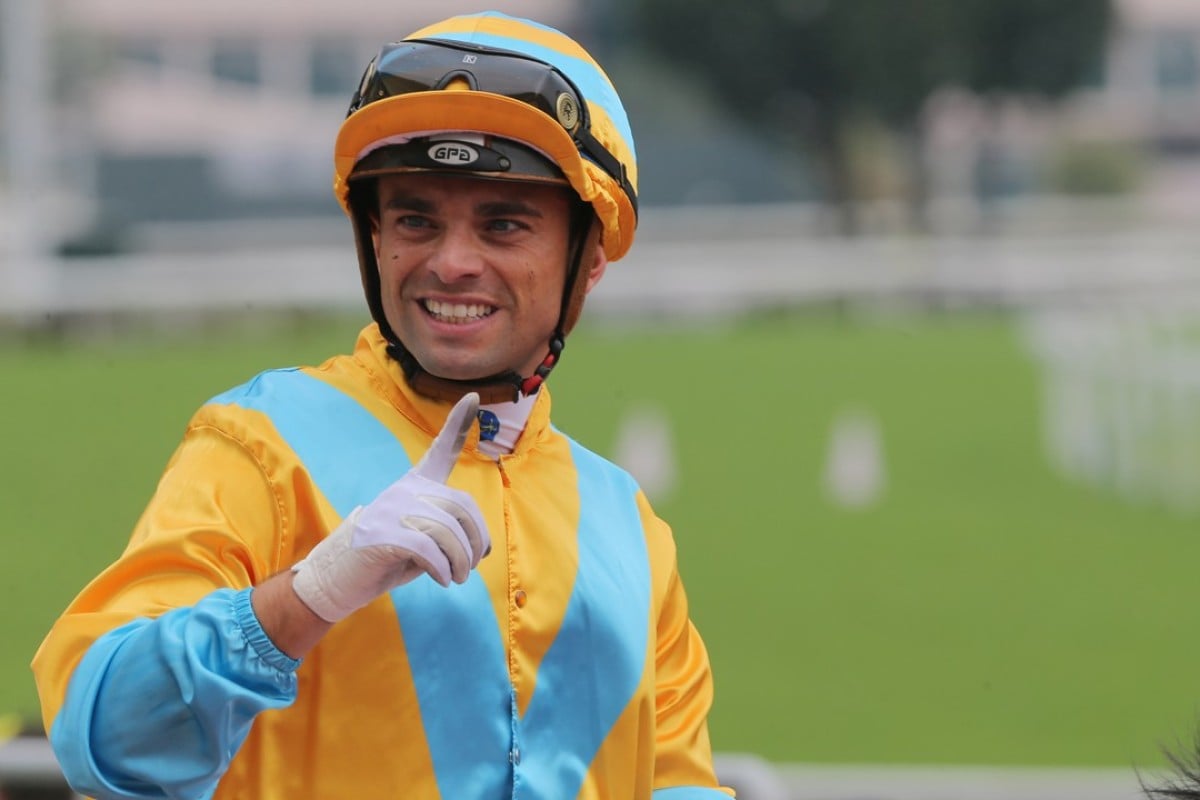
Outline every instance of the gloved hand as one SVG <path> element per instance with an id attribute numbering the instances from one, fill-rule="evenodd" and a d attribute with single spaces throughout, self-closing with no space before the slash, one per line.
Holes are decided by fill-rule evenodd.
<path id="1" fill-rule="evenodd" d="M 478 412 L 479 395 L 469 392 L 453 407 L 443 427 L 420 462 L 368 504 L 355 509 L 294 568 L 293 590 L 312 611 L 330 623 L 339 621 L 383 593 L 427 573 L 443 586 L 467 581 L 471 571 L 490 550 L 490 539 L 484 519 L 474 499 L 468 494 L 445 485 Z"/>

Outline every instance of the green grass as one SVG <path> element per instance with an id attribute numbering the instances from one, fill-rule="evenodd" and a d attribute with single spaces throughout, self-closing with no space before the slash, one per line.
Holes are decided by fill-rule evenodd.
<path id="1" fill-rule="evenodd" d="M 573 336 L 553 383 L 557 424 L 602 453 L 610 453 L 624 412 L 651 403 L 669 410 L 681 481 L 672 495 L 653 499 L 675 530 L 695 620 L 707 641 L 717 677 L 717 701 L 711 720 L 717 750 L 751 751 L 779 761 L 1100 765 L 1159 764 L 1158 742 L 1189 736 L 1195 714 L 1200 621 L 1191 581 L 1200 548 L 1194 522 L 1063 482 L 1046 467 L 1038 437 L 1038 375 L 1009 322 L 998 318 L 951 317 L 871 322 L 808 315 L 719 327 L 582 329 Z M 0 489 L 7 522 L 0 670 L 0 708 L 34 716 L 37 704 L 27 663 L 47 627 L 84 582 L 118 553 L 187 419 L 199 403 L 262 368 L 317 361 L 352 344 L 357 321 L 337 320 L 129 344 L 0 346 L 0 366 L 6 381 Z M 864 511 L 843 510 L 825 498 L 821 479 L 831 423 L 844 408 L 869 409 L 881 422 L 889 483 L 880 503 Z"/>

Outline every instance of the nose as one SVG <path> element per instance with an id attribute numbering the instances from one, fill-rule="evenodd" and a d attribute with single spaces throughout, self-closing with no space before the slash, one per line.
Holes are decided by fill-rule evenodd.
<path id="1" fill-rule="evenodd" d="M 452 225 L 447 227 L 437 241 L 434 249 L 427 261 L 427 268 L 445 284 L 451 284 L 477 277 L 483 273 L 485 261 L 478 239 L 470 228 L 464 225 Z"/>

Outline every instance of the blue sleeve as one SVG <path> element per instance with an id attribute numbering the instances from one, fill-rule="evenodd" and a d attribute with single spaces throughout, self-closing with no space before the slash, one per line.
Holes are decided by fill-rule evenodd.
<path id="1" fill-rule="evenodd" d="M 297 662 L 278 650 L 265 634 L 250 605 L 250 590 L 220 589 L 191 607 L 175 609 L 155 619 L 140 618 L 109 632 L 93 643 L 71 677 L 63 707 L 51 727 L 50 742 L 73 790 L 94 798 L 209 798 L 260 711 L 288 706 L 295 700 Z"/>
<path id="2" fill-rule="evenodd" d="M 652 800 L 730 800 L 730 794 L 714 789 L 698 787 L 673 787 L 652 791 Z"/>

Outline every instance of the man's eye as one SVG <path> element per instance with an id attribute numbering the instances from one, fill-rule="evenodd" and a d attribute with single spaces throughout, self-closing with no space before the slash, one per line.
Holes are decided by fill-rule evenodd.
<path id="1" fill-rule="evenodd" d="M 509 232 L 518 230 L 522 228 L 521 223 L 511 219 L 496 219 L 489 222 L 489 228 L 494 231 L 499 232 Z"/>
<path id="2" fill-rule="evenodd" d="M 396 223 L 398 226 L 406 228 L 417 229 L 429 227 L 431 223 L 427 218 L 416 215 L 402 215 L 397 218 Z"/>

